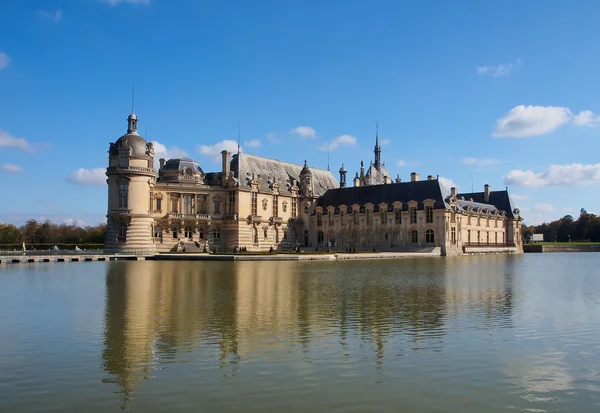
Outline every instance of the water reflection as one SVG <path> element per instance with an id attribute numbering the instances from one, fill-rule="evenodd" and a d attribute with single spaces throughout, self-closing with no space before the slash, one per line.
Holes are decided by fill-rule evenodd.
<path id="1" fill-rule="evenodd" d="M 236 377 L 246 366 L 266 370 L 270 364 L 284 361 L 292 363 L 337 362 L 339 366 L 350 359 L 357 369 L 370 365 L 383 372 L 385 359 L 415 352 L 442 352 L 447 333 L 462 316 L 476 322 L 477 327 L 510 326 L 514 297 L 509 260 L 503 258 L 491 263 L 489 259 L 457 261 L 436 259 L 377 262 L 377 270 L 373 271 L 373 262 L 343 263 L 255 262 L 231 263 L 209 262 L 115 262 L 107 265 L 104 344 L 102 354 L 103 368 L 108 375 L 104 381 L 118 385 L 123 399 L 123 408 L 127 409 L 140 382 L 160 374 L 171 366 L 193 363 L 221 370 L 224 377 Z"/>

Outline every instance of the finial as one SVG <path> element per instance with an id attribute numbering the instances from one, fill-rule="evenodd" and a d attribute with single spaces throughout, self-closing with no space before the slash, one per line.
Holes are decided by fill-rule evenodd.
<path id="1" fill-rule="evenodd" d="M 132 113 L 134 113 L 135 99 L 135 86 L 133 83 L 132 88 Z"/>

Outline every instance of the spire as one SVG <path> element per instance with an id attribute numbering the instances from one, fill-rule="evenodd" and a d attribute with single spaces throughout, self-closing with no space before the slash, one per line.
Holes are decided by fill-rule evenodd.
<path id="1" fill-rule="evenodd" d="M 132 91 L 132 111 L 130 115 L 128 117 L 128 126 L 127 133 L 130 134 L 137 134 L 137 127 L 138 119 L 134 112 L 135 94 L 135 90 L 133 86 Z"/>
<path id="2" fill-rule="evenodd" d="M 376 127 L 376 141 L 374 149 L 375 159 L 375 160 L 374 164 L 376 168 L 378 168 L 381 162 L 381 149 L 379 143 L 378 125 L 378 121 L 377 120 Z"/>

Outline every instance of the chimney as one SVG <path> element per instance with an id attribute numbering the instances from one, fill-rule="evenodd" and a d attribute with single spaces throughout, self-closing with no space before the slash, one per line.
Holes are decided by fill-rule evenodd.
<path id="1" fill-rule="evenodd" d="M 163 169 L 164 166 L 166 161 L 165 158 L 161 158 L 159 159 L 160 169 Z"/>
<path id="2" fill-rule="evenodd" d="M 434 177 L 432 175 L 428 175 L 427 180 L 434 180 Z"/>
<path id="3" fill-rule="evenodd" d="M 451 196 L 456 197 L 457 195 L 457 189 L 456 187 L 452 187 L 451 190 Z"/>
<path id="4" fill-rule="evenodd" d="M 411 175 L 411 182 L 415 182 L 419 181 L 419 174 L 415 172 L 412 172 Z"/>
<path id="5" fill-rule="evenodd" d="M 491 188 L 489 184 L 485 184 L 484 187 L 484 201 L 485 203 L 489 203 L 490 197 Z"/>
<path id="6" fill-rule="evenodd" d="M 222 156 L 222 173 L 223 181 L 224 181 L 229 177 L 230 167 L 230 160 L 231 152 L 227 151 L 228 150 L 224 150 L 221 152 Z"/>
<path id="7" fill-rule="evenodd" d="M 387 184 L 388 183 L 387 180 L 388 182 L 387 176 L 384 175 L 384 181 L 383 179 L 384 182 L 382 183 Z"/>

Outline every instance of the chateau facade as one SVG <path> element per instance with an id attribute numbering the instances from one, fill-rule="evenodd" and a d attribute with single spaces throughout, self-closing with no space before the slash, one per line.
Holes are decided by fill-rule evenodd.
<path id="1" fill-rule="evenodd" d="M 221 172 L 205 172 L 196 161 L 186 158 L 160 159 L 158 172 L 154 167 L 154 147 L 138 134 L 138 117 L 132 112 L 128 118 L 127 133 L 109 146 L 109 164 L 107 169 L 108 203 L 105 251 L 131 253 L 226 251 L 242 248 L 252 251 L 287 251 L 296 249 L 346 251 L 405 251 L 439 248 L 441 255 L 498 252 L 519 253 L 523 251 L 520 236 L 521 216 L 513 206 L 507 191 L 492 191 L 487 184 L 483 192 L 459 194 L 455 188 L 447 189 L 432 175 L 421 181 L 418 174 L 412 173 L 410 182 L 393 181 L 382 160 L 377 133 L 374 153 L 376 157 L 365 174 L 363 163 L 353 182 L 354 187 L 346 187 L 346 170 L 343 165 L 339 171 L 339 183 L 329 170 L 294 164 L 252 155 L 222 151 Z"/>

